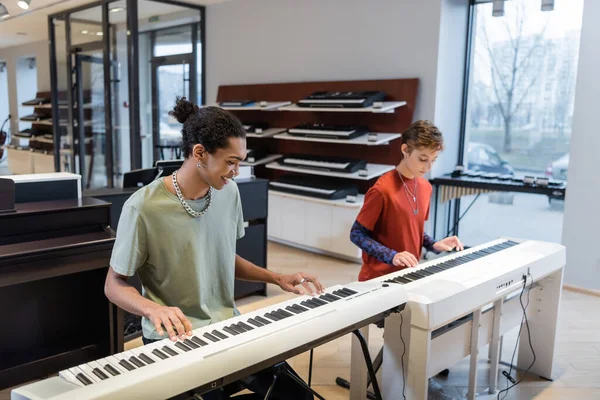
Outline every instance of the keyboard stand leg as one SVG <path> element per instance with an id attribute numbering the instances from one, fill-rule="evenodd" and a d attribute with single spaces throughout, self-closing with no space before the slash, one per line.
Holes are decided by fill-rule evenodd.
<path id="1" fill-rule="evenodd" d="M 366 365 L 369 373 L 370 379 L 372 384 L 376 399 L 378 400 L 382 400 L 381 394 L 373 366 L 370 355 L 367 343 L 360 330 L 356 330 L 352 333 L 357 337 L 361 347 Z"/>
<path id="2" fill-rule="evenodd" d="M 294 374 L 289 371 L 285 362 L 281 362 L 273 366 L 274 380 L 265 397 L 264 400 L 269 400 L 276 383 L 278 377 L 285 374 L 285 375 L 293 380 L 304 389 L 312 394 L 320 400 L 324 400 L 326 399 L 310 387 L 303 381 Z"/>
<path id="3" fill-rule="evenodd" d="M 529 306 L 527 310 L 528 321 L 531 332 L 532 343 L 537 360 L 530 370 L 531 373 L 552 381 L 553 363 L 555 349 L 557 329 L 557 323 L 563 278 L 563 269 L 561 268 L 539 281 L 535 287 L 531 289 Z M 523 326 L 519 340 L 519 350 L 517 366 L 525 371 L 533 361 L 533 355 L 531 351 L 528 336 L 527 327 Z M 523 293 L 525 303 L 527 293 Z"/>
<path id="4" fill-rule="evenodd" d="M 358 336 L 352 335 L 351 342 L 351 367 L 350 380 L 351 384 L 349 384 L 350 392 L 350 399 L 355 400 L 364 400 L 366 395 L 368 384 L 368 371 L 364 362 L 363 361 L 363 354 L 361 345 Z M 369 326 L 364 326 L 360 331 L 367 342 L 369 338 Z"/>
<path id="5" fill-rule="evenodd" d="M 494 302 L 494 311 L 492 336 L 489 348 L 489 358 L 490 362 L 489 379 L 489 393 L 492 394 L 496 393 L 497 387 L 498 373 L 500 350 L 500 325 L 503 302 L 504 298 L 502 298 Z"/>
<path id="6" fill-rule="evenodd" d="M 474 312 L 473 313 L 470 347 L 470 370 L 469 377 L 468 394 L 467 396 L 468 400 L 474 400 L 476 396 L 477 376 L 477 372 L 479 348 L 479 342 L 480 322 L 482 313 L 480 308 Z"/>

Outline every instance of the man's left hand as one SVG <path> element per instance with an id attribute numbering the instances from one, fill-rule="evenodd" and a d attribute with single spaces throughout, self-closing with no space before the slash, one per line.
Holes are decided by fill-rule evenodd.
<path id="1" fill-rule="evenodd" d="M 452 236 L 441 240 L 434 243 L 433 247 L 437 252 L 451 251 L 455 249 L 459 251 L 465 250 L 463 245 L 457 236 Z"/>
<path id="2" fill-rule="evenodd" d="M 294 273 L 296 274 L 284 275 L 279 276 L 277 283 L 284 291 L 291 292 L 299 295 L 308 294 L 322 294 L 325 289 L 321 283 L 319 282 L 317 278 L 311 275 L 303 273 Z M 298 285 L 302 285 L 301 287 L 297 287 Z"/>

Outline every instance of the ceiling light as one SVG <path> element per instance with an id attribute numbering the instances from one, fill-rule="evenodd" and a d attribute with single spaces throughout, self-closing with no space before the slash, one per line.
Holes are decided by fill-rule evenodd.
<path id="1" fill-rule="evenodd" d="M 83 34 L 87 34 L 90 32 L 87 30 L 81 30 L 81 33 Z"/>
<path id="2" fill-rule="evenodd" d="M 541 5 L 541 11 L 553 11 L 554 9 L 554 0 L 542 0 Z"/>
<path id="3" fill-rule="evenodd" d="M 103 36 L 103 32 L 96 32 L 96 35 L 99 36 Z"/>
<path id="4" fill-rule="evenodd" d="M 0 3 L 0 18 L 5 18 L 9 16 L 9 12 L 8 11 L 4 5 Z"/>
<path id="5" fill-rule="evenodd" d="M 19 0 L 17 3 L 19 7 L 26 10 L 29 9 L 31 1 L 32 0 Z"/>
<path id="6" fill-rule="evenodd" d="M 500 17 L 504 16 L 504 1 L 506 0 L 493 0 L 493 11 L 492 13 L 493 17 Z"/>
<path id="7" fill-rule="evenodd" d="M 124 11 L 124 8 L 120 7 L 117 7 L 110 9 L 110 13 L 111 12 L 115 13 Z"/>

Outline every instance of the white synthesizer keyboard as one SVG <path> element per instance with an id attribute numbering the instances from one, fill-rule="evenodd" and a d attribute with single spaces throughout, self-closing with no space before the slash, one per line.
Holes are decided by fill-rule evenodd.
<path id="1" fill-rule="evenodd" d="M 116 399 L 165 399 L 198 387 L 209 389 L 221 386 L 346 334 L 386 316 L 390 312 L 403 307 L 407 299 L 404 289 L 398 285 L 375 282 L 354 282 L 347 285 L 328 288 L 324 294 L 319 296 L 299 296 L 287 301 L 195 330 L 192 337 L 175 343 L 167 339 L 101 359 L 81 364 L 60 372 L 58 377 L 53 377 L 15 389 L 11 393 L 11 400 Z"/>

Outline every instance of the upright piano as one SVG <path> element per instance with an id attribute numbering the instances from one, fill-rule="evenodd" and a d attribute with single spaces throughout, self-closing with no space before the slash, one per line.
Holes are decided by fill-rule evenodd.
<path id="1" fill-rule="evenodd" d="M 3 321 L 0 333 L 0 389 L 47 376 L 71 365 L 122 351 L 122 315 L 104 296 L 104 282 L 114 241 L 114 232 L 110 227 L 110 204 L 94 198 L 81 198 L 80 179 L 59 179 L 50 185 L 48 180 L 17 178 L 3 180 L 0 213 L 0 300 Z M 54 189 L 63 185 L 66 191 L 54 194 L 46 192 L 42 188 Z"/>

